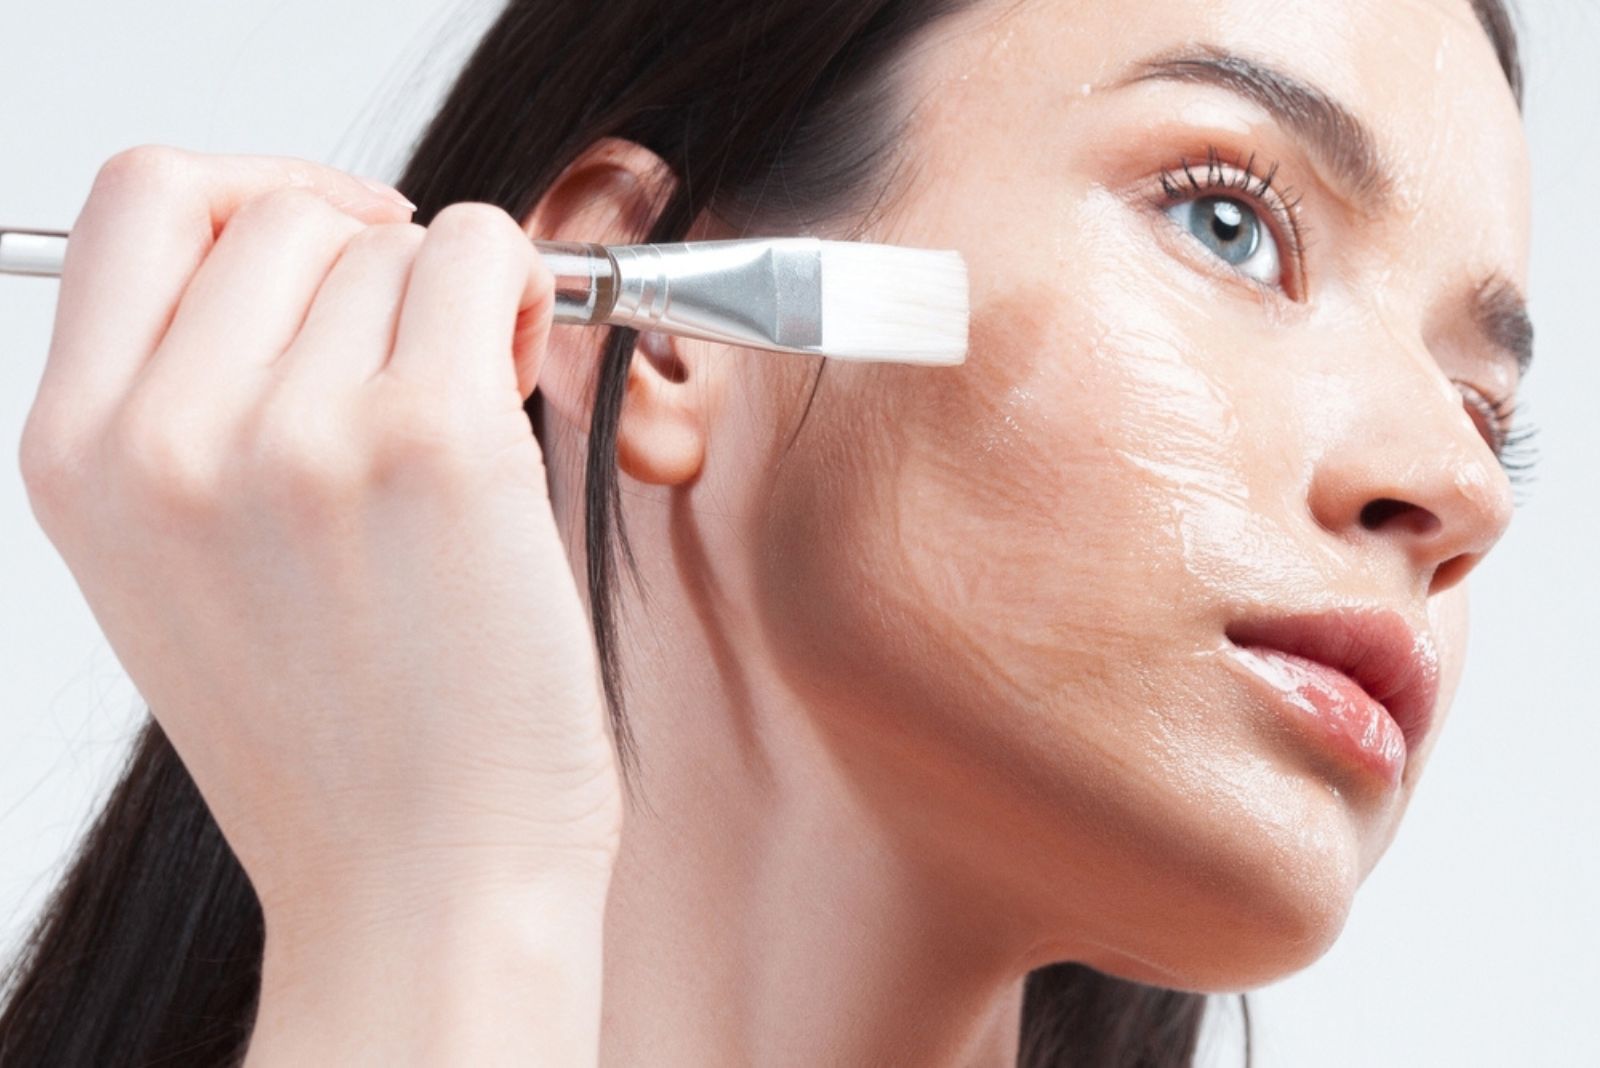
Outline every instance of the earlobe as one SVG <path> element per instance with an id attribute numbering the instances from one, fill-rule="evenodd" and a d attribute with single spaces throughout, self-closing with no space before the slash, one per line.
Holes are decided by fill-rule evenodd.
<path id="1" fill-rule="evenodd" d="M 641 334 L 630 368 L 617 439 L 618 462 L 623 471 L 642 483 L 677 486 L 695 480 L 704 464 L 707 435 L 707 414 L 701 402 L 704 391 L 696 389 L 683 359 L 677 350 L 682 340 L 649 332 Z"/>

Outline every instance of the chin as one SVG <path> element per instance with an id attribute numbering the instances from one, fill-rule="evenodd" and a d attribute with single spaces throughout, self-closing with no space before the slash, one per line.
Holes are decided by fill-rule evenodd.
<path id="1" fill-rule="evenodd" d="M 1235 922 L 1198 933 L 1194 941 L 1175 947 L 1168 960 L 1154 962 L 1161 966 L 1143 975 L 1130 974 L 1122 976 L 1174 989 L 1219 994 L 1243 992 L 1276 982 L 1312 965 L 1326 954 L 1343 930 L 1349 913 L 1350 897 L 1335 892 L 1283 900 L 1273 909 L 1237 917 Z"/>
<path id="2" fill-rule="evenodd" d="M 1364 872 L 1360 837 L 1343 802 L 1314 781 L 1300 779 L 1299 803 L 1289 802 L 1274 819 L 1229 812 L 1208 842 L 1195 842 L 1172 862 L 1148 873 L 1149 883 L 1160 887 L 1147 914 L 1130 918 L 1136 936 L 1103 959 L 1087 962 L 1112 975 L 1167 988 L 1207 993 L 1237 993 L 1272 983 L 1312 965 L 1330 949 L 1344 929 Z M 1281 796 L 1254 802 L 1284 801 Z"/>

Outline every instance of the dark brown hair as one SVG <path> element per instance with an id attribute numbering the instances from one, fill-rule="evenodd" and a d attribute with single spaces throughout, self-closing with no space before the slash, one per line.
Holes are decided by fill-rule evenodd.
<path id="1" fill-rule="evenodd" d="M 680 240 L 702 212 L 774 233 L 828 219 L 869 218 L 902 158 L 892 67 L 916 33 L 973 0 L 511 0 L 474 52 L 411 155 L 399 185 L 419 206 L 415 221 L 424 224 L 449 202 L 484 200 L 524 219 L 566 164 L 601 136 L 620 136 L 649 147 L 670 165 L 679 182 L 659 209 L 647 241 Z M 2 984 L 0 1066 L 159 1066 L 227 1064 L 240 1059 L 253 1025 L 263 944 L 262 915 L 254 893 L 181 762 L 152 718 L 138 734 L 125 768 Z M 1035 970 L 1026 980 L 1019 1064 L 1031 1068 L 1175 1068 L 1192 1063 L 1208 998 L 1132 983 L 1067 962 Z M 624 711 L 616 631 L 617 553 L 639 577 L 621 522 L 616 436 L 634 333 L 610 331 L 600 359 L 585 476 L 585 539 L 593 630 L 624 777 L 637 763 Z M 1520 102 L 1522 86 L 1515 33 L 1500 0 L 1472 0 Z M 542 437 L 541 396 L 536 390 L 527 405 L 534 432 Z"/>

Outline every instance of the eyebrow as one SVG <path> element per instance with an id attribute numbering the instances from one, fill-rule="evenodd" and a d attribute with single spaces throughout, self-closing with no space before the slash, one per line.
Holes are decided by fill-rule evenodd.
<path id="1" fill-rule="evenodd" d="M 1215 46 L 1201 45 L 1162 54 L 1139 63 L 1134 74 L 1116 83 L 1117 87 L 1149 81 L 1171 81 L 1214 86 L 1234 93 L 1262 107 L 1287 129 L 1305 139 L 1313 151 L 1348 189 L 1371 202 L 1372 211 L 1379 211 L 1394 189 L 1394 180 L 1383 165 L 1371 127 L 1326 92 L 1278 68 Z M 1508 279 L 1496 274 L 1477 287 L 1470 304 L 1471 316 L 1480 333 L 1492 346 L 1514 359 L 1521 375 L 1526 375 L 1533 361 L 1534 330 L 1525 299 Z"/>
<path id="2" fill-rule="evenodd" d="M 1526 376 L 1532 363 L 1534 350 L 1534 328 L 1525 300 L 1509 280 L 1497 275 L 1487 280 L 1476 291 L 1471 302 L 1471 315 L 1480 332 L 1497 348 L 1515 357 L 1520 376 Z"/>
<path id="3" fill-rule="evenodd" d="M 1351 191 L 1371 200 L 1383 200 L 1394 184 L 1382 165 L 1371 128 L 1352 112 L 1323 91 L 1283 71 L 1235 53 L 1212 46 L 1198 46 L 1160 55 L 1140 63 L 1134 76 L 1118 82 L 1118 86 L 1149 81 L 1175 81 L 1215 86 L 1242 96 L 1269 112 L 1282 125 L 1307 140 L 1311 148 Z"/>

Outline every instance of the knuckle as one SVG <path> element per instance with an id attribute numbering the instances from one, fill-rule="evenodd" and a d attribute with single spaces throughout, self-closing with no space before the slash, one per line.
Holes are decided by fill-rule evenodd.
<path id="1" fill-rule="evenodd" d="M 186 175 L 194 163 L 193 154 L 171 146 L 156 144 L 142 144 L 121 150 L 110 157 L 101 165 L 93 183 L 94 192 L 99 193 L 160 187 L 169 184 L 175 179 Z"/>
<path id="2" fill-rule="evenodd" d="M 319 194 L 303 188 L 283 187 L 258 194 L 244 202 L 235 212 L 230 222 L 249 228 L 261 228 L 275 233 L 291 227 L 317 227 L 353 229 L 361 225 L 358 220 L 340 211 Z"/>
<path id="3" fill-rule="evenodd" d="M 58 510 L 71 497 L 80 477 L 80 468 L 75 449 L 48 418 L 35 409 L 27 418 L 19 441 L 17 458 L 18 466 L 26 493 L 36 513 Z"/>
<path id="4" fill-rule="evenodd" d="M 215 448 L 184 426 L 165 406 L 137 394 L 128 401 L 109 433 L 107 443 L 115 460 L 118 481 L 141 504 L 165 514 L 191 518 L 212 514 L 220 497 Z"/>
<path id="5" fill-rule="evenodd" d="M 509 214 L 497 206 L 486 202 L 464 201 L 450 204 L 437 213 L 428 230 L 450 240 L 464 242 L 490 249 L 502 249 L 512 255 L 518 247 L 529 245 L 521 228 Z"/>
<path id="6" fill-rule="evenodd" d="M 289 392 L 281 392 L 261 406 L 247 429 L 241 453 L 250 470 L 252 491 L 274 510 L 298 520 L 320 520 L 354 501 L 366 477 L 366 464 L 341 427 L 337 413 L 324 404 L 309 404 L 296 400 Z"/>
<path id="7" fill-rule="evenodd" d="M 377 258 L 404 257 L 413 255 L 426 236 L 426 228 L 414 223 L 384 224 L 368 226 L 351 239 L 350 250 L 353 254 Z"/>
<path id="8" fill-rule="evenodd" d="M 368 421 L 369 448 L 374 480 L 386 486 L 400 481 L 424 480 L 431 484 L 456 485 L 465 483 L 468 465 L 462 445 L 465 435 L 448 407 L 437 396 L 420 387 L 395 381 L 376 390 Z"/>

